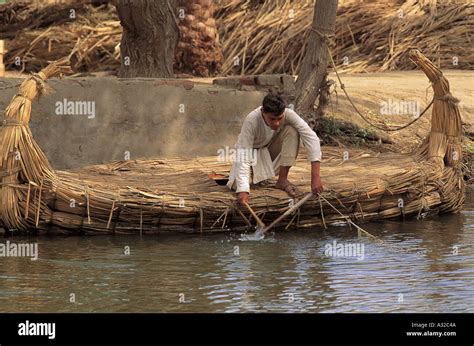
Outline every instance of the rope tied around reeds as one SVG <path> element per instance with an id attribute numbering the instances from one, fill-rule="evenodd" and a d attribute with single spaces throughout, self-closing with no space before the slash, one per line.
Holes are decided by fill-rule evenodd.
<path id="1" fill-rule="evenodd" d="M 436 96 L 435 94 L 434 99 L 436 100 L 449 102 L 453 104 L 457 104 L 461 101 L 455 97 L 450 93 L 452 92 L 447 92 L 447 93 L 441 96 Z"/>
<path id="2" fill-rule="evenodd" d="M 39 96 L 41 96 L 45 95 L 49 93 L 51 89 L 47 84 L 46 82 L 47 76 L 41 71 L 37 73 L 31 73 L 30 78 L 36 82 Z"/>
<path id="3" fill-rule="evenodd" d="M 8 176 L 13 175 L 21 171 L 21 167 L 17 166 L 19 167 L 14 167 L 14 168 L 2 171 L 0 171 L 0 178 L 2 178 Z"/>
<path id="4" fill-rule="evenodd" d="M 1 123 L 1 125 L 6 127 L 9 126 L 26 126 L 29 124 L 26 122 L 19 121 L 17 120 L 7 119 L 3 119 Z"/>

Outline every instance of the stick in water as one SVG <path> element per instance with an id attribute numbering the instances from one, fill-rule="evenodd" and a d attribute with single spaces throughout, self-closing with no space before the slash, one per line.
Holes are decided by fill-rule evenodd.
<path id="1" fill-rule="evenodd" d="M 263 222 L 253 210 L 248 203 L 245 203 L 245 205 L 252 215 L 257 222 L 258 224 L 257 230 L 261 230 L 265 229 L 266 226 L 265 225 Z"/>
<path id="2" fill-rule="evenodd" d="M 276 219 L 268 226 L 264 228 L 263 229 L 263 233 L 267 232 L 269 230 L 279 222 L 286 217 L 292 213 L 296 210 L 313 196 L 313 195 L 312 191 L 304 197 L 290 208 L 284 213 Z"/>
<path id="3" fill-rule="evenodd" d="M 360 231 L 361 231 L 367 236 L 373 239 L 375 239 L 380 240 L 353 222 L 346 216 L 342 213 L 335 207 L 325 198 L 320 194 L 317 195 L 321 198 L 330 206 L 339 214 L 345 218 L 347 222 L 354 226 Z"/>

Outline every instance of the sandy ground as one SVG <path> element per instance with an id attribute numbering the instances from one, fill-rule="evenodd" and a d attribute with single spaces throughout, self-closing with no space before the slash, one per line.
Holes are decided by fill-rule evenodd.
<path id="1" fill-rule="evenodd" d="M 405 124 L 414 119 L 414 115 L 381 114 L 384 110 L 384 106 L 397 102 L 400 106 L 402 101 L 419 102 L 420 111 L 424 110 L 431 100 L 433 93 L 427 78 L 421 71 L 396 71 L 380 73 L 351 75 L 340 75 L 349 95 L 363 115 L 370 111 L 369 117 L 377 123 L 385 121 L 388 125 L 396 127 Z M 474 71 L 450 71 L 443 72 L 450 83 L 452 94 L 460 100 L 459 106 L 463 121 L 470 132 L 474 132 Z M 412 125 L 405 129 L 393 132 L 383 132 L 391 138 L 399 145 L 401 150 L 408 150 L 422 140 L 430 130 L 431 108 L 425 115 Z M 364 127 L 369 126 L 357 113 L 348 101 L 342 90 L 337 86 L 337 93 L 332 94 L 332 104 L 328 109 L 328 115 L 352 122 Z M 330 75 L 330 79 L 337 80 L 335 75 Z"/>

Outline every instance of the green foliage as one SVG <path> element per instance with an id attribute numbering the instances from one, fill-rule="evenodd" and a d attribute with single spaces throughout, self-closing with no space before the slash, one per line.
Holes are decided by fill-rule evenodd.
<path id="1" fill-rule="evenodd" d="M 357 126 L 349 127 L 345 124 L 332 117 L 324 117 L 319 119 L 317 129 L 318 135 L 324 138 L 330 136 L 337 137 L 352 138 L 355 142 L 359 142 L 361 140 L 374 140 L 376 133 L 374 129 L 370 127 L 368 128 L 360 128 Z"/>

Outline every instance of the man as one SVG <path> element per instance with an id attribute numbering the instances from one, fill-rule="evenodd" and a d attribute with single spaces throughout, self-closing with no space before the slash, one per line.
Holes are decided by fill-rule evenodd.
<path id="1" fill-rule="evenodd" d="M 291 109 L 287 108 L 285 102 L 280 96 L 270 94 L 264 97 L 262 106 L 249 113 L 245 119 L 236 144 L 237 157 L 233 164 L 227 185 L 231 189 L 236 191 L 238 200 L 240 204 L 248 203 L 250 199 L 250 182 L 255 184 L 278 175 L 278 179 L 275 187 L 286 191 L 290 197 L 295 197 L 300 192 L 288 179 L 289 170 L 295 163 L 299 148 L 300 137 L 308 152 L 308 158 L 311 163 L 311 189 L 314 195 L 323 191 L 323 186 L 320 175 L 320 163 L 321 157 L 320 142 L 318 136 L 300 116 Z"/>

